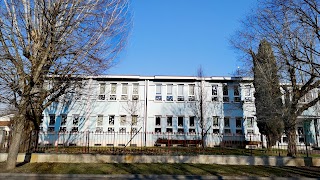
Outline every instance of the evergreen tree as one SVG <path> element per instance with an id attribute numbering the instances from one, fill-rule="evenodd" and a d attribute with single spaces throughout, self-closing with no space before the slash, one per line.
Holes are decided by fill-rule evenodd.
<path id="1" fill-rule="evenodd" d="M 282 96 L 280 88 L 279 79 L 277 74 L 278 70 L 275 57 L 271 47 L 270 43 L 265 40 L 261 40 L 259 46 L 258 53 L 256 54 L 252 52 L 251 54 L 253 58 L 253 64 L 255 95 L 254 93 L 255 98 L 256 114 L 257 120 L 257 124 L 261 133 L 266 136 L 267 140 L 267 145 L 270 149 L 274 144 L 275 146 L 277 139 L 278 141 L 283 133 L 282 106 L 283 107 L 281 96 Z"/>

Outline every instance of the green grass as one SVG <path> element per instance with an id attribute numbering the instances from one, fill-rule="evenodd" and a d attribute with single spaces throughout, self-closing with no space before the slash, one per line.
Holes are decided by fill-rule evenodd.
<path id="1" fill-rule="evenodd" d="M 160 164 L 156 163 L 146 164 L 104 164 L 100 163 L 92 164 L 58 163 L 29 163 L 19 166 L 11 171 L 5 171 L 5 163 L 0 163 L 0 173 L 27 173 L 50 174 L 121 174 L 144 174 L 142 175 L 153 174 L 178 175 L 204 175 L 227 176 L 257 176 L 268 177 L 272 176 L 283 177 L 320 177 L 320 167 L 282 167 L 260 166 L 244 166 L 236 165 L 192 164 Z"/>

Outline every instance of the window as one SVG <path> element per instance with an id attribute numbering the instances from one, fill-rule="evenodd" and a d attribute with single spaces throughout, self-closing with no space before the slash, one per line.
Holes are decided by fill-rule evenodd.
<path id="1" fill-rule="evenodd" d="M 234 102 L 240 102 L 241 101 L 239 87 L 240 86 L 236 85 L 234 87 Z"/>
<path id="2" fill-rule="evenodd" d="M 138 119 L 136 118 L 139 116 L 135 115 L 132 115 L 132 123 L 131 121 L 132 126 L 136 126 L 137 124 Z"/>
<path id="3" fill-rule="evenodd" d="M 228 96 L 229 95 L 228 92 L 228 87 L 225 83 L 223 86 L 223 94 L 224 96 Z"/>
<path id="4" fill-rule="evenodd" d="M 133 133 L 137 133 L 138 132 L 137 128 L 133 127 L 131 129 L 132 134 Z"/>
<path id="5" fill-rule="evenodd" d="M 97 120 L 96 128 L 96 132 L 103 132 L 103 115 L 98 115 Z"/>
<path id="6" fill-rule="evenodd" d="M 219 132 L 220 134 L 219 129 L 213 129 L 213 134 L 219 134 Z"/>
<path id="7" fill-rule="evenodd" d="M 184 101 L 184 97 L 183 90 L 184 85 L 183 84 L 179 84 L 178 87 L 178 101 Z"/>
<path id="8" fill-rule="evenodd" d="M 212 85 L 212 101 L 218 101 L 218 85 Z"/>
<path id="9" fill-rule="evenodd" d="M 223 86 L 223 102 L 229 102 L 229 98 L 228 87 L 225 83 Z"/>
<path id="10" fill-rule="evenodd" d="M 155 128 L 155 133 L 161 133 L 161 128 Z"/>
<path id="11" fill-rule="evenodd" d="M 247 134 L 251 134 L 250 135 L 254 134 L 254 130 L 252 129 L 248 129 L 247 132 Z"/>
<path id="12" fill-rule="evenodd" d="M 139 84 L 135 83 L 133 84 L 133 88 L 132 95 L 133 93 L 132 98 L 132 100 L 138 100 L 139 98 L 139 94 L 138 96 L 139 90 Z"/>
<path id="13" fill-rule="evenodd" d="M 74 126 L 78 126 L 79 120 L 79 115 L 78 114 L 74 114 L 73 117 L 73 124 Z"/>
<path id="14" fill-rule="evenodd" d="M 62 132 L 66 132 L 66 127 L 64 126 L 65 127 L 60 127 L 59 131 Z"/>
<path id="15" fill-rule="evenodd" d="M 161 84 L 157 84 L 156 87 L 156 95 L 155 100 L 158 101 L 162 101 L 161 88 Z"/>
<path id="16" fill-rule="evenodd" d="M 244 88 L 245 93 L 244 93 L 246 97 L 250 97 L 251 95 L 251 86 L 249 85 L 245 85 L 245 90 Z"/>
<path id="17" fill-rule="evenodd" d="M 173 132 L 172 128 L 166 128 L 166 132 L 168 133 L 172 133 Z"/>
<path id="18" fill-rule="evenodd" d="M 114 115 L 110 115 L 109 118 L 109 125 L 114 125 L 114 121 L 115 117 Z"/>
<path id="19" fill-rule="evenodd" d="M 114 127 L 108 127 L 108 133 L 113 133 L 114 131 Z"/>
<path id="20" fill-rule="evenodd" d="M 128 89 L 128 84 L 127 83 L 123 83 L 122 85 L 122 89 L 121 100 L 128 100 L 128 95 L 127 97 Z"/>
<path id="21" fill-rule="evenodd" d="M 189 87 L 189 96 L 188 100 L 191 101 L 195 101 L 195 85 L 194 84 L 190 84 Z"/>
<path id="22" fill-rule="evenodd" d="M 169 101 L 173 101 L 173 97 L 172 92 L 173 85 L 172 84 L 168 84 L 167 87 L 167 96 L 166 100 Z"/>
<path id="23" fill-rule="evenodd" d="M 167 118 L 167 126 L 172 126 L 172 118 L 173 117 L 169 116 Z"/>
<path id="24" fill-rule="evenodd" d="M 120 128 L 119 129 L 119 133 L 126 133 L 126 128 L 122 127 Z"/>
<path id="25" fill-rule="evenodd" d="M 215 116 L 213 118 L 213 126 L 219 126 L 219 117 Z"/>
<path id="26" fill-rule="evenodd" d="M 190 134 L 195 134 L 196 133 L 194 128 L 190 128 L 189 131 Z"/>
<path id="27" fill-rule="evenodd" d="M 178 128 L 178 134 L 184 134 L 184 129 L 182 128 Z"/>
<path id="28" fill-rule="evenodd" d="M 160 126 L 161 124 L 161 117 L 160 116 L 156 116 L 155 120 L 155 124 L 156 126 Z"/>
<path id="29" fill-rule="evenodd" d="M 106 84 L 104 83 L 100 83 L 99 94 L 98 99 L 101 100 L 105 100 L 105 88 Z"/>
<path id="30" fill-rule="evenodd" d="M 61 126 L 66 126 L 67 120 L 67 115 L 65 114 L 61 114 Z"/>
<path id="31" fill-rule="evenodd" d="M 253 127 L 254 119 L 253 117 L 247 117 L 247 127 L 251 127 L 252 128 Z"/>
<path id="32" fill-rule="evenodd" d="M 121 115 L 120 118 L 120 125 L 125 125 L 126 123 L 126 115 Z"/>
<path id="33" fill-rule="evenodd" d="M 298 127 L 297 129 L 298 135 L 304 135 L 304 132 L 303 127 Z"/>
<path id="34" fill-rule="evenodd" d="M 110 100 L 116 100 L 117 98 L 116 99 L 116 94 L 117 84 L 116 83 L 112 83 L 111 86 L 110 96 Z"/>
<path id="35" fill-rule="evenodd" d="M 195 117 L 194 116 L 190 116 L 189 119 L 189 125 L 190 127 L 194 127 L 195 125 Z"/>
<path id="36" fill-rule="evenodd" d="M 184 117 L 180 116 L 179 118 L 178 116 L 178 127 L 183 127 L 184 126 L 184 122 L 182 121 L 184 121 Z"/>
<path id="37" fill-rule="evenodd" d="M 236 134 L 238 135 L 242 135 L 243 134 L 242 129 L 236 129 Z"/>
<path id="38" fill-rule="evenodd" d="M 224 129 L 224 134 L 231 134 L 231 130 L 229 129 Z"/>
<path id="39" fill-rule="evenodd" d="M 242 117 L 236 117 L 236 128 L 242 128 Z"/>
<path id="40" fill-rule="evenodd" d="M 228 117 L 224 117 L 224 126 L 226 127 L 230 127 L 230 118 Z"/>
<path id="41" fill-rule="evenodd" d="M 54 126 L 55 124 L 55 114 L 49 114 L 49 126 Z"/>
<path id="42" fill-rule="evenodd" d="M 48 127 L 48 130 L 46 131 L 50 132 L 54 132 L 55 128 L 53 127 Z"/>

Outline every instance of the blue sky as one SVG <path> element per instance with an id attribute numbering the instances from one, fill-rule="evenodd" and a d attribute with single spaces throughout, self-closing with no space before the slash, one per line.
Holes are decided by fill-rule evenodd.
<path id="1" fill-rule="evenodd" d="M 121 54 L 119 58 L 120 62 L 114 67 L 108 71 L 108 74 L 139 75 L 182 75 L 191 76 L 196 75 L 197 68 L 201 65 L 206 76 L 229 76 L 242 64 L 238 60 L 239 56 L 231 46 L 229 40 L 234 33 L 241 27 L 240 22 L 255 5 L 258 0 L 132 0 L 132 8 L 134 15 L 132 31 L 126 48 Z"/>

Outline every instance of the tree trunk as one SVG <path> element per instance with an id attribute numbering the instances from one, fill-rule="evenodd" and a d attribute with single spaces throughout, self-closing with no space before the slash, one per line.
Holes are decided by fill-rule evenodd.
<path id="1" fill-rule="evenodd" d="M 8 170 L 14 169 L 16 167 L 16 163 L 20 145 L 21 139 L 24 133 L 24 117 L 21 113 L 18 118 L 15 119 L 13 132 L 11 141 L 8 154 L 6 168 Z"/>
<path id="2" fill-rule="evenodd" d="M 288 146 L 287 150 L 288 152 L 287 156 L 294 157 L 296 157 L 297 152 L 296 145 L 296 135 L 295 128 L 291 128 L 287 133 L 288 141 Z"/>

